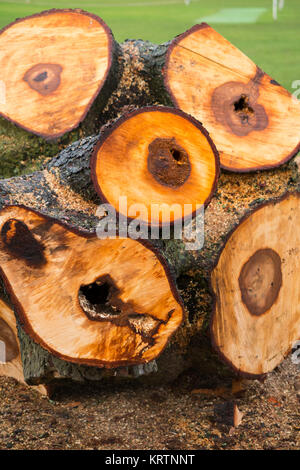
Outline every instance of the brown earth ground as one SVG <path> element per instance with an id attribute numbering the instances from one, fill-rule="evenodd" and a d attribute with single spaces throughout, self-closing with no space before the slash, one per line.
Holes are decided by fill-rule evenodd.
<path id="1" fill-rule="evenodd" d="M 173 450 L 222 449 L 300 449 L 300 366 L 292 363 L 291 358 L 287 358 L 285 362 L 266 378 L 265 382 L 249 381 L 220 383 L 211 378 L 209 382 L 200 378 L 194 370 L 186 373 L 171 385 L 159 387 L 131 384 L 106 385 L 102 383 L 97 385 L 61 385 L 52 395 L 51 400 L 41 395 L 24 385 L 18 384 L 14 379 L 0 378 L 0 449 L 91 449 L 116 450 L 120 449 Z M 226 421 L 219 406 L 233 400 L 244 415 L 238 427 L 231 427 Z"/>

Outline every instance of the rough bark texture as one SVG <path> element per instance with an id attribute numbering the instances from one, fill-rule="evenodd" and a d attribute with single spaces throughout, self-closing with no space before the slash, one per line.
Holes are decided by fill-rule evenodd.
<path id="1" fill-rule="evenodd" d="M 287 191 L 300 190 L 300 183 L 297 159 L 293 159 L 279 169 L 240 175 L 223 172 L 220 178 L 218 189 L 205 212 L 205 241 L 203 249 L 199 251 L 185 251 L 183 240 L 159 240 L 155 242 L 171 265 L 175 266 L 178 287 L 184 302 L 187 315 L 185 322 L 173 337 L 170 344 L 158 359 L 158 373 L 151 376 L 153 380 L 170 379 L 174 378 L 185 369 L 191 366 L 195 367 L 204 374 L 224 374 L 231 373 L 228 367 L 219 362 L 210 344 L 209 327 L 214 299 L 210 289 L 210 274 L 214 266 L 230 232 L 237 226 L 244 215 L 264 202 L 281 196 Z M 98 200 L 90 179 L 89 159 L 97 140 L 97 135 L 82 140 L 73 144 L 50 162 L 45 170 L 30 175 L 0 181 L 0 205 L 11 204 L 23 204 L 77 227 L 91 230 L 95 229 L 98 219 L 95 215 Z M 32 365 L 28 362 L 25 376 L 29 379 L 36 374 Z M 66 370 L 72 370 L 68 364 Z M 77 188 L 81 195 L 75 192 Z"/>

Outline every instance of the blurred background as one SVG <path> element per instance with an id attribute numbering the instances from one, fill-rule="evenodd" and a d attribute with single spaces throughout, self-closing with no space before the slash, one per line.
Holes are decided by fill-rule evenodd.
<path id="1" fill-rule="evenodd" d="M 0 0 L 0 28 L 20 17 L 24 17 L 43 10 L 54 8 L 81 8 L 98 15 L 110 26 L 116 39 L 120 42 L 127 38 L 146 39 L 156 43 L 166 42 L 195 24 L 204 21 L 208 23 L 251 58 L 254 62 L 292 93 L 292 82 L 300 79 L 300 0 L 167 0 L 89 0 L 85 1 L 73 0 Z"/>

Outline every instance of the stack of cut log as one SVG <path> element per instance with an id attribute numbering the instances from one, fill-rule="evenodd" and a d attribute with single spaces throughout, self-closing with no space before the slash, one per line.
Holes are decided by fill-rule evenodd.
<path id="1" fill-rule="evenodd" d="M 39 139 L 65 139 L 65 148 L 41 170 L 28 175 L 0 180 L 0 344 L 2 353 L 0 374 L 13 376 L 31 385 L 49 384 L 64 378 L 80 381 L 117 377 L 147 376 L 146 380 L 171 381 L 185 369 L 193 367 L 203 374 L 238 374 L 254 378 L 262 377 L 280 363 L 300 337 L 300 289 L 298 279 L 298 260 L 300 236 L 300 178 L 296 155 L 299 149 L 300 105 L 288 92 L 207 24 L 197 25 L 168 43 L 160 46 L 138 40 L 117 44 L 109 28 L 99 17 L 80 10 L 50 10 L 15 22 L 0 32 L 1 79 L 5 85 L 5 100 L 1 101 L 0 110 L 12 135 L 21 127 L 33 147 Z M 118 218 L 133 221 L 149 239 L 129 237 L 98 238 L 96 228 L 103 215 L 96 208 L 102 202 L 117 210 Z M 204 230 L 204 246 L 200 249 L 188 250 L 189 238 L 162 237 L 169 214 L 163 211 L 164 206 L 181 208 L 171 212 L 171 225 L 182 221 L 183 215 L 192 219 L 191 230 Z M 76 129 L 85 137 L 68 146 Z M 204 226 L 198 223 L 202 216 L 197 210 L 203 206 L 205 210 Z M 157 209 L 149 223 L 148 216 L 154 205 Z M 128 205 L 120 207 L 119 200 L 125 197 Z"/>

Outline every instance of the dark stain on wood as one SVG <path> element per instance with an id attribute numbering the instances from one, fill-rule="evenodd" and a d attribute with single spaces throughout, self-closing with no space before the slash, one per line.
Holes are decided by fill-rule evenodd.
<path id="1" fill-rule="evenodd" d="M 267 249 L 261 249 L 255 252 L 242 267 L 239 278 L 239 284 L 243 301 L 250 313 L 257 316 L 264 314 L 272 307 L 278 296 L 282 283 L 281 258 L 274 250 L 269 248 Z"/>
<path id="2" fill-rule="evenodd" d="M 27 82 L 29 86 L 40 94 L 44 96 L 50 95 L 52 93 L 58 88 L 61 82 L 61 73 L 63 69 L 61 65 L 57 64 L 41 63 L 30 68 L 24 75 L 23 80 Z"/>
<path id="3" fill-rule="evenodd" d="M 1 239 L 5 247 L 10 254 L 17 258 L 23 259 L 29 267 L 39 268 L 45 265 L 47 261 L 44 254 L 45 247 L 37 240 L 24 222 L 16 219 L 8 219 L 3 225 L 1 229 Z"/>
<path id="4" fill-rule="evenodd" d="M 149 171 L 156 181 L 163 185 L 176 189 L 183 185 L 190 176 L 191 168 L 189 157 L 185 149 L 179 145 L 177 143 L 175 138 L 157 138 L 151 142 L 148 148 L 149 152 L 147 162 Z"/>
<path id="5" fill-rule="evenodd" d="M 214 115 L 217 121 L 225 126 L 229 127 L 234 134 L 241 137 L 246 136 L 253 131 L 262 131 L 268 126 L 269 120 L 266 112 L 264 106 L 257 103 L 259 96 L 259 86 L 264 73 L 258 67 L 256 74 L 247 84 L 236 81 L 230 81 L 218 87 L 213 91 L 211 103 Z"/>

